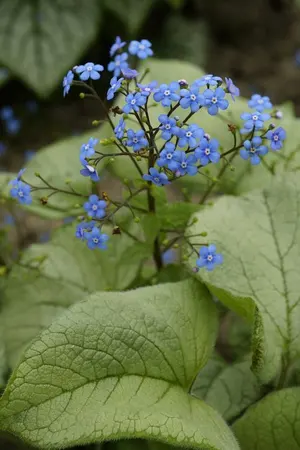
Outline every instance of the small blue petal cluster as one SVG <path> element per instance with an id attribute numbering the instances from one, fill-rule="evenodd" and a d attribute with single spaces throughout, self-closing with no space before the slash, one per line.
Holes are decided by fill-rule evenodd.
<path id="1" fill-rule="evenodd" d="M 107 206 L 107 202 L 103 200 L 99 199 L 99 197 L 98 196 L 94 194 L 90 196 L 88 201 L 84 203 L 84 208 L 90 218 L 97 219 L 102 219 L 104 218 L 106 214 L 105 210 Z"/>
<path id="2" fill-rule="evenodd" d="M 105 68 L 103 66 L 99 64 L 95 64 L 91 62 L 90 62 L 83 65 L 81 65 L 77 66 L 75 70 L 77 74 L 80 74 L 79 77 L 82 81 L 86 81 L 90 79 L 95 80 L 101 79 L 100 78 L 100 73 L 98 72 L 102 72 Z"/>
<path id="3" fill-rule="evenodd" d="M 15 116 L 14 112 L 11 106 L 5 106 L 0 109 L 0 119 L 4 122 L 4 126 L 6 131 L 9 135 L 14 135 L 18 133 L 21 127 L 21 120 L 16 117 Z"/>
<path id="4" fill-rule="evenodd" d="M 261 163 L 261 158 L 267 154 L 269 149 L 276 151 L 280 150 L 283 146 L 283 142 L 286 138 L 286 131 L 281 127 L 274 129 L 276 125 L 272 124 L 266 126 L 265 122 L 271 118 L 271 114 L 264 111 L 274 108 L 268 96 L 262 96 L 254 93 L 248 103 L 249 107 L 255 110 L 254 112 L 245 112 L 241 114 L 241 117 L 244 122 L 242 129 L 240 130 L 241 134 L 247 134 L 248 136 L 244 142 L 239 154 L 244 160 L 249 160 L 252 165 L 257 165 Z M 283 117 L 281 111 L 273 111 L 272 117 L 279 119 Z"/>
<path id="5" fill-rule="evenodd" d="M 216 246 L 213 244 L 210 245 L 201 247 L 199 253 L 199 257 L 196 262 L 196 267 L 201 268 L 205 267 L 207 271 L 212 271 L 215 267 L 217 265 L 222 264 L 223 260 L 223 256 L 220 254 L 216 253 Z"/>
<path id="6" fill-rule="evenodd" d="M 28 205 L 32 203 L 31 190 L 30 186 L 21 180 L 22 175 L 25 171 L 25 169 L 21 169 L 17 176 L 17 177 L 9 182 L 12 186 L 10 193 L 11 197 L 17 199 L 20 203 L 24 205 Z"/>
<path id="7" fill-rule="evenodd" d="M 76 232 L 75 236 L 80 239 L 86 241 L 88 248 L 93 250 L 97 248 L 104 250 L 108 247 L 106 243 L 110 237 L 108 235 L 101 232 L 97 226 L 95 221 L 90 222 L 82 222 L 77 225 Z"/>

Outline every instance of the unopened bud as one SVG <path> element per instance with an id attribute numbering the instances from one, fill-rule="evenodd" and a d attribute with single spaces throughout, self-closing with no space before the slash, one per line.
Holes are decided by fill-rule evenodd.
<path id="1" fill-rule="evenodd" d="M 188 255 L 183 255 L 183 258 L 181 258 L 185 261 L 189 260 L 188 259 Z"/>
<path id="2" fill-rule="evenodd" d="M 199 268 L 197 267 L 193 267 L 192 269 L 193 273 L 195 273 L 199 272 Z"/>
<path id="3" fill-rule="evenodd" d="M 110 159 L 109 157 L 109 162 L 112 163 L 115 161 L 115 158 L 111 157 Z"/>
<path id="4" fill-rule="evenodd" d="M 277 126 L 273 123 L 272 122 L 269 126 L 269 130 L 271 130 L 275 128 Z"/>
<path id="5" fill-rule="evenodd" d="M 237 128 L 234 124 L 228 124 L 228 129 L 231 133 L 235 133 Z"/>
<path id="6" fill-rule="evenodd" d="M 172 246 L 176 249 L 179 248 L 179 244 L 176 243 Z"/>
<path id="7" fill-rule="evenodd" d="M 136 159 L 137 161 L 141 161 L 143 159 L 139 156 L 137 156 Z"/>
<path id="8" fill-rule="evenodd" d="M 181 88 L 187 88 L 188 86 L 188 84 L 187 80 L 183 79 L 179 79 L 181 80 L 178 80 L 178 82 Z"/>
<path id="9" fill-rule="evenodd" d="M 206 232 L 202 232 L 201 231 L 200 236 L 205 237 L 206 237 L 208 233 Z"/>
<path id="10" fill-rule="evenodd" d="M 42 205 L 46 205 L 48 202 L 48 198 L 46 197 L 42 197 L 41 199 L 40 197 L 40 202 Z"/>
<path id="11" fill-rule="evenodd" d="M 40 173 L 39 172 L 35 172 L 34 174 L 36 177 L 40 177 Z"/>
<path id="12" fill-rule="evenodd" d="M 84 99 L 85 97 L 85 93 L 80 93 L 79 95 L 80 99 Z"/>
<path id="13" fill-rule="evenodd" d="M 74 208 L 79 208 L 82 206 L 79 204 L 74 204 Z"/>
<path id="14" fill-rule="evenodd" d="M 177 116 L 174 116 L 174 119 L 176 122 L 180 120 L 179 116 L 175 115 Z"/>
<path id="15" fill-rule="evenodd" d="M 283 117 L 283 115 L 282 111 L 278 110 L 275 112 L 275 118 L 280 119 L 284 118 Z"/>
<path id="16" fill-rule="evenodd" d="M 207 133 L 205 133 L 204 135 L 204 139 L 205 138 L 208 140 L 210 140 L 211 136 Z"/>
<path id="17" fill-rule="evenodd" d="M 0 276 L 4 276 L 7 272 L 7 267 L 5 266 L 0 266 Z"/>
<path id="18" fill-rule="evenodd" d="M 198 218 L 196 217 L 194 217 L 192 221 L 193 225 L 194 224 L 198 222 Z"/>
<path id="19" fill-rule="evenodd" d="M 66 183 L 67 185 L 71 183 L 72 180 L 70 179 L 66 179 L 65 181 L 65 185 Z"/>
<path id="20" fill-rule="evenodd" d="M 168 245 L 169 241 L 168 239 L 164 239 L 162 242 L 162 243 L 164 246 Z"/>
<path id="21" fill-rule="evenodd" d="M 115 226 L 112 231 L 112 234 L 115 235 L 121 235 L 121 231 L 119 227 L 117 226 Z"/>
<path id="22" fill-rule="evenodd" d="M 140 218 L 136 216 L 134 219 L 135 224 L 136 223 L 140 223 Z"/>
<path id="23" fill-rule="evenodd" d="M 98 120 L 97 120 L 93 120 L 92 123 L 93 126 L 97 126 L 102 122 Z"/>

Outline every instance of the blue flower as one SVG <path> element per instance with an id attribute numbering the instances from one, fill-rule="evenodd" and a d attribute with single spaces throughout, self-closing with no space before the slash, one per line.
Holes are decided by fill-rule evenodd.
<path id="1" fill-rule="evenodd" d="M 226 78 L 225 76 L 225 80 L 227 88 L 229 94 L 231 94 L 232 100 L 235 101 L 235 97 L 238 97 L 240 94 L 240 90 L 233 82 L 231 78 Z"/>
<path id="2" fill-rule="evenodd" d="M 91 137 L 88 142 L 87 144 L 82 144 L 81 148 L 80 149 L 80 160 L 83 164 L 87 157 L 88 158 L 89 158 L 94 155 L 95 151 L 94 147 L 96 146 L 99 141 L 98 139 L 95 139 Z"/>
<path id="3" fill-rule="evenodd" d="M 181 98 L 180 97 L 176 92 L 179 88 L 180 87 L 178 82 L 171 82 L 169 85 L 165 84 L 161 84 L 158 89 L 154 94 L 153 97 L 156 102 L 161 102 L 162 106 L 167 107 L 171 106 L 172 102 L 177 101 Z"/>
<path id="4" fill-rule="evenodd" d="M 268 148 L 264 145 L 260 145 L 262 144 L 262 140 L 260 137 L 256 136 L 250 141 L 251 140 L 246 140 L 243 144 L 243 146 L 240 151 L 240 156 L 245 160 L 251 159 L 250 160 L 251 164 L 253 165 L 257 165 L 259 164 L 261 160 L 261 156 L 265 156 L 268 152 Z"/>
<path id="5" fill-rule="evenodd" d="M 146 138 L 145 137 L 145 132 L 142 130 L 135 132 L 131 129 L 130 128 L 127 132 L 127 138 L 126 145 L 132 147 L 134 152 L 139 151 L 140 149 L 148 146 L 148 142 Z"/>
<path id="6" fill-rule="evenodd" d="M 196 158 L 200 160 L 201 165 L 204 166 L 210 163 L 210 162 L 215 163 L 217 163 L 220 159 L 220 154 L 217 150 L 219 146 L 218 140 L 216 139 L 207 140 L 206 138 L 203 138 L 200 143 L 199 148 L 198 146 L 195 150 L 195 154 Z"/>
<path id="7" fill-rule="evenodd" d="M 149 174 L 145 174 L 143 175 L 143 179 L 147 181 L 151 181 L 153 183 L 158 186 L 161 186 L 169 184 L 170 182 L 168 179 L 167 175 L 164 173 L 159 173 L 157 169 L 152 167 L 149 171 L 150 175 Z"/>
<path id="8" fill-rule="evenodd" d="M 228 100 L 224 99 L 225 95 L 225 91 L 221 88 L 219 87 L 214 91 L 210 89 L 205 90 L 203 94 L 205 98 L 205 105 L 207 108 L 209 114 L 211 115 L 215 115 L 218 113 L 219 107 L 222 111 L 227 109 L 229 105 Z"/>
<path id="9" fill-rule="evenodd" d="M 93 227 L 91 232 L 89 232 L 85 233 L 85 237 L 87 241 L 87 245 L 91 250 L 98 248 L 104 250 L 108 247 L 107 246 L 106 243 L 109 238 L 109 236 L 105 234 L 100 232 L 100 231 L 97 227 Z"/>
<path id="10" fill-rule="evenodd" d="M 119 77 L 121 73 L 121 69 L 125 69 L 129 66 L 128 65 L 127 61 L 128 55 L 125 51 L 124 53 L 115 56 L 114 61 L 111 61 L 108 65 L 108 71 L 113 72 L 114 72 L 114 76 Z"/>
<path id="11" fill-rule="evenodd" d="M 182 89 L 180 92 L 181 97 L 183 97 L 180 101 L 180 106 L 184 109 L 190 108 L 193 113 L 197 112 L 201 105 L 202 107 L 205 103 L 205 99 L 203 95 L 199 93 L 199 86 L 198 86 L 194 84 L 189 88 L 191 89 Z"/>
<path id="12" fill-rule="evenodd" d="M 248 133 L 254 129 L 254 130 L 258 130 L 264 127 L 264 121 L 270 119 L 270 115 L 265 113 L 263 114 L 257 111 L 256 112 L 250 113 L 242 113 L 241 115 L 241 119 L 245 121 L 244 126 L 244 128 L 240 130 L 242 134 Z"/>
<path id="13" fill-rule="evenodd" d="M 136 78 L 139 74 L 138 70 L 132 69 L 128 67 L 129 68 L 122 68 L 121 71 L 125 79 L 130 80 Z"/>
<path id="14" fill-rule="evenodd" d="M 139 83 L 137 83 L 137 86 L 140 88 L 141 94 L 147 97 L 154 91 L 157 86 L 157 82 L 155 81 L 153 81 L 147 84 L 148 85 L 143 85 Z"/>
<path id="15" fill-rule="evenodd" d="M 175 171 L 177 167 L 177 163 L 173 160 L 174 153 L 176 148 L 174 143 L 168 142 L 167 142 L 162 150 L 159 155 L 159 159 L 157 159 L 157 166 L 162 167 L 166 166 L 171 170 Z"/>
<path id="16" fill-rule="evenodd" d="M 84 203 L 84 208 L 87 213 L 88 216 L 95 219 L 100 219 L 104 218 L 106 214 L 105 210 L 107 206 L 107 202 L 103 200 L 100 200 L 98 196 L 94 194 L 90 196 L 88 201 Z"/>
<path id="17" fill-rule="evenodd" d="M 178 132 L 178 128 L 176 125 L 176 121 L 174 118 L 170 118 L 169 116 L 165 114 L 160 114 L 162 115 L 159 115 L 158 119 L 161 124 L 158 129 L 162 130 L 162 132 L 161 137 L 166 140 L 170 140 L 172 136 Z"/>
<path id="18" fill-rule="evenodd" d="M 215 86 L 222 82 L 222 78 L 218 76 L 215 76 L 211 74 L 206 74 L 208 75 L 205 75 L 199 79 L 196 80 L 193 84 L 200 86 L 198 87 L 207 85 L 210 86 Z"/>
<path id="19" fill-rule="evenodd" d="M 115 53 L 126 45 L 126 42 L 122 42 L 121 38 L 118 36 L 117 36 L 114 44 L 111 46 L 110 51 L 110 56 L 112 57 Z"/>
<path id="20" fill-rule="evenodd" d="M 114 129 L 114 132 L 116 136 L 118 139 L 122 139 L 124 135 L 125 129 L 125 122 L 123 118 L 124 117 L 122 117 L 117 125 Z"/>
<path id="21" fill-rule="evenodd" d="M 274 150 L 276 151 L 281 149 L 283 145 L 283 143 L 282 141 L 286 139 L 286 132 L 281 126 L 273 131 L 271 130 L 267 132 L 266 137 L 268 139 L 272 142 L 270 144 L 272 150 Z"/>
<path id="22" fill-rule="evenodd" d="M 176 257 L 176 253 L 175 253 L 174 249 L 171 248 L 167 250 L 162 254 L 162 260 L 164 265 L 170 264 L 174 262 Z"/>
<path id="23" fill-rule="evenodd" d="M 203 138 L 204 134 L 204 130 L 196 125 L 197 124 L 193 124 L 188 126 L 188 128 L 179 128 L 177 132 L 177 135 L 179 139 L 178 144 L 180 148 L 187 146 L 191 148 L 195 148 L 198 144 L 198 140 Z"/>
<path id="24" fill-rule="evenodd" d="M 95 221 L 92 221 L 88 222 L 81 222 L 81 223 L 77 225 L 76 230 L 75 236 L 80 239 L 83 240 L 86 238 L 86 234 L 87 232 L 91 232 L 96 223 Z"/>
<path id="25" fill-rule="evenodd" d="M 206 267 L 207 271 L 211 271 L 215 268 L 215 264 L 216 265 L 222 264 L 223 260 L 223 256 L 221 254 L 217 254 L 216 251 L 216 246 L 212 244 L 208 246 L 202 246 L 200 249 L 199 253 L 199 257 L 196 262 L 196 264 L 199 268 Z"/>
<path id="26" fill-rule="evenodd" d="M 127 95 L 125 100 L 126 104 L 123 108 L 123 112 L 127 114 L 132 110 L 136 112 L 140 111 L 139 110 L 139 107 L 145 105 L 146 101 L 146 97 L 141 94 L 142 93 L 136 92 L 138 93 L 131 93 Z"/>
<path id="27" fill-rule="evenodd" d="M 3 120 L 7 120 L 12 119 L 14 115 L 13 110 L 10 106 L 5 106 L 1 108 L 0 113 L 0 118 Z"/>
<path id="28" fill-rule="evenodd" d="M 19 119 L 15 118 L 10 118 L 12 119 L 8 119 L 5 123 L 5 127 L 8 134 L 13 135 L 17 134 L 19 131 L 21 127 L 21 122 Z"/>
<path id="29" fill-rule="evenodd" d="M 2 156 L 6 153 L 7 147 L 4 143 L 0 141 L 0 156 Z"/>
<path id="30" fill-rule="evenodd" d="M 63 94 L 64 98 L 69 92 L 72 84 L 72 82 L 74 78 L 74 74 L 70 69 L 65 77 L 64 76 L 63 83 Z"/>
<path id="31" fill-rule="evenodd" d="M 176 171 L 177 176 L 182 176 L 186 174 L 187 174 L 192 176 L 196 174 L 198 170 L 196 166 L 197 159 L 194 154 L 187 155 L 184 151 L 180 151 L 178 150 L 174 152 L 174 154 L 173 159 L 175 164 L 173 165 L 172 163 L 172 167 L 174 167 L 173 171 Z"/>
<path id="32" fill-rule="evenodd" d="M 130 54 L 135 55 L 139 58 L 141 59 L 145 59 L 149 56 L 153 56 L 153 52 L 151 48 L 152 44 L 148 40 L 144 39 L 143 39 L 139 42 L 135 40 L 134 40 L 130 42 L 129 47 L 128 49 Z"/>
<path id="33" fill-rule="evenodd" d="M 80 74 L 80 78 L 82 81 L 86 81 L 89 79 L 96 80 L 100 79 L 100 72 L 104 70 L 103 66 L 99 64 L 95 64 L 91 62 L 81 65 L 77 67 L 76 68 L 76 74 Z"/>
<path id="34" fill-rule="evenodd" d="M 31 204 L 32 200 L 31 195 L 31 189 L 29 185 L 17 179 L 16 179 L 11 182 L 13 184 L 12 188 L 10 192 L 11 197 L 15 198 L 22 204 L 27 204 L 27 205 Z"/>
<path id="35" fill-rule="evenodd" d="M 123 78 L 119 78 L 121 79 L 117 80 L 117 77 L 113 77 L 110 81 L 110 88 L 108 89 L 107 96 L 107 100 L 109 100 L 113 99 L 116 92 L 121 88 L 122 82 L 125 79 Z"/>
<path id="36" fill-rule="evenodd" d="M 98 175 L 96 168 L 88 164 L 86 160 L 81 161 L 81 162 L 84 167 L 85 168 L 80 170 L 81 175 L 85 176 L 86 177 L 90 177 L 92 181 L 97 182 L 101 179 L 100 178 Z"/>
<path id="37" fill-rule="evenodd" d="M 248 102 L 248 106 L 251 108 L 256 110 L 257 111 L 261 112 L 266 109 L 272 109 L 273 107 L 272 103 L 270 102 L 270 98 L 267 96 L 262 96 L 258 94 L 254 94 Z"/>

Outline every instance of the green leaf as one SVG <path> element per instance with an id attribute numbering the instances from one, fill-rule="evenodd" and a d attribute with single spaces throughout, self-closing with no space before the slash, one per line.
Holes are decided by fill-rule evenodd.
<path id="1" fill-rule="evenodd" d="M 7 369 L 6 353 L 4 343 L 3 328 L 0 324 L 0 390 L 5 384 L 5 376 Z"/>
<path id="2" fill-rule="evenodd" d="M 157 214 L 161 222 L 162 228 L 173 228 L 171 229 L 180 228 L 185 228 L 192 214 L 199 210 L 201 207 L 197 204 L 182 202 L 176 202 L 174 203 L 170 203 L 166 204 L 163 208 L 158 208 Z"/>
<path id="3" fill-rule="evenodd" d="M 121 22 L 125 25 L 130 36 L 134 37 L 140 30 L 155 3 L 155 0 L 116 0 L 112 1 L 108 0 L 105 0 L 105 7 L 110 10 L 113 14 L 117 16 Z"/>
<path id="4" fill-rule="evenodd" d="M 264 450 L 268 449 L 287 450 L 299 450 L 300 446 L 300 430 L 299 426 L 300 414 L 300 388 L 291 388 L 275 392 L 270 394 L 253 406 L 248 409 L 242 418 L 236 421 L 232 427 L 241 445 L 241 450 Z"/>
<path id="5" fill-rule="evenodd" d="M 25 207 L 25 209 L 31 212 L 47 219 L 59 219 L 70 216 L 78 215 L 83 210 L 80 209 L 87 197 L 91 192 L 91 180 L 87 177 L 83 177 L 80 173 L 82 166 L 79 160 L 79 154 L 81 145 L 86 142 L 92 136 L 99 139 L 110 136 L 111 132 L 107 124 L 99 130 L 91 130 L 79 136 L 69 138 L 59 141 L 40 150 L 28 164 L 27 169 L 23 176 L 24 181 L 38 187 L 46 187 L 45 183 L 35 176 L 36 172 L 40 174 L 46 181 L 56 188 L 70 192 L 72 193 L 56 193 L 48 198 L 47 205 L 41 205 L 40 198 L 49 196 L 54 190 L 48 189 L 38 190 L 32 193 L 33 201 L 31 205 Z M 99 143 L 96 149 L 106 152 L 108 147 L 102 147 Z M 81 195 L 73 195 L 71 189 L 72 188 Z M 65 183 L 70 179 L 70 185 Z M 101 164 L 97 170 L 101 169 Z"/>
<path id="6" fill-rule="evenodd" d="M 189 395 L 188 390 L 198 370 L 206 363 L 216 337 L 217 317 L 215 308 L 205 288 L 193 280 L 171 284 L 143 288 L 121 293 L 96 293 L 87 300 L 76 305 L 59 318 L 33 342 L 15 371 L 0 402 L 0 426 L 33 445 L 49 448 L 58 448 L 124 438 L 144 438 L 192 448 L 235 450 L 238 446 L 230 430 L 217 413 L 203 402 Z"/>
<path id="7" fill-rule="evenodd" d="M 80 300 L 86 295 L 101 290 L 119 290 L 126 289 L 136 277 L 144 260 L 149 256 L 148 245 L 135 242 L 123 234 L 110 236 L 107 251 L 92 251 L 82 242 L 75 238 L 75 225 L 62 228 L 55 233 L 53 239 L 49 243 L 33 245 L 25 252 L 22 262 L 22 266 L 14 266 L 7 279 L 4 294 L 2 313 L 2 320 L 4 328 L 4 334 L 10 368 L 14 366 L 24 348 L 39 332 L 50 324 L 54 317 L 58 315 L 71 305 Z"/>
<path id="8" fill-rule="evenodd" d="M 251 371 L 249 361 L 244 361 L 229 365 L 218 359 L 211 359 L 208 363 L 200 372 L 192 388 L 191 393 L 197 397 L 202 399 L 220 413 L 227 422 L 236 417 L 245 409 L 260 398 L 261 394 L 259 384 L 255 376 Z"/>
<path id="9" fill-rule="evenodd" d="M 41 96 L 46 96 L 55 88 L 57 84 L 62 82 L 62 78 L 65 74 L 79 59 L 83 53 L 96 36 L 100 18 L 98 0 L 90 0 L 86 2 L 79 2 L 75 0 L 55 0 L 51 1 L 45 0 L 2 0 L 0 8 L 0 44 L 1 50 L 0 61 L 23 80 L 26 84 Z"/>
<path id="10" fill-rule="evenodd" d="M 213 293 L 231 309 L 254 322 L 255 318 L 253 368 L 267 381 L 276 375 L 283 359 L 284 366 L 288 366 L 300 353 L 300 337 L 299 333 L 300 313 L 299 293 L 300 289 L 300 279 L 297 273 L 297 268 L 300 263 L 300 258 L 298 250 L 300 243 L 300 232 L 298 204 L 300 195 L 299 178 L 290 174 L 288 178 L 277 178 L 267 190 L 257 191 L 244 197 L 236 198 L 226 196 L 218 200 L 213 207 L 197 214 L 199 222 L 189 228 L 189 233 L 195 234 L 204 228 L 208 231 L 208 242 L 216 243 L 218 249 L 224 256 L 224 263 L 210 273 L 200 270 L 196 276 L 202 279 Z M 194 268 L 196 260 L 193 255 L 188 264 Z"/>
<path id="11" fill-rule="evenodd" d="M 184 5 L 185 1 L 186 0 L 166 0 L 170 5 L 172 7 L 175 9 L 179 9 Z"/>

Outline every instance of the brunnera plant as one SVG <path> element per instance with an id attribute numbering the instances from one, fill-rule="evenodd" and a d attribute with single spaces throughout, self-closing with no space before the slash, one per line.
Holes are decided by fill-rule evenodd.
<path id="1" fill-rule="evenodd" d="M 0 324 L 3 348 L 3 371 L 14 369 L 0 401 L 0 428 L 39 448 L 60 448 L 125 439 L 146 439 L 154 449 L 157 443 L 177 447 L 220 450 L 281 448 L 299 448 L 298 412 L 299 396 L 296 378 L 300 350 L 299 335 L 299 208 L 300 186 L 297 175 L 297 132 L 293 144 L 289 144 L 285 127 L 274 124 L 284 115 L 272 105 L 268 97 L 253 95 L 248 104 L 239 98 L 239 90 L 232 81 L 212 74 L 162 83 L 151 78 L 145 63 L 137 67 L 135 59 L 146 60 L 153 55 L 151 43 L 145 39 L 127 44 L 118 37 L 110 50 L 111 61 L 106 69 L 113 75 L 105 100 L 97 94 L 96 84 L 105 68 L 100 64 L 90 62 L 72 68 L 63 79 L 63 95 L 79 86 L 79 97 L 95 99 L 105 117 L 98 137 L 75 138 L 80 150 L 75 175 L 72 160 L 61 152 L 65 142 L 41 155 L 9 182 L 10 199 L 4 188 L 1 195 L 6 203 L 16 200 L 31 211 L 50 218 L 78 217 L 77 224 L 66 224 L 54 234 L 50 243 L 32 245 L 9 269 L 4 284 Z M 231 365 L 214 350 L 218 334 L 219 301 L 239 315 L 252 327 L 252 345 Z M 101 187 L 104 168 L 123 181 L 123 195 L 116 198 Z M 220 191 L 230 192 L 229 173 L 252 187 L 240 197 L 227 195 L 214 199 Z M 170 201 L 171 194 L 180 188 L 180 201 Z M 225 124 L 226 134 L 220 133 L 221 124 Z M 239 193 L 240 180 L 233 189 Z M 296 119 L 289 118 L 295 129 Z"/>

